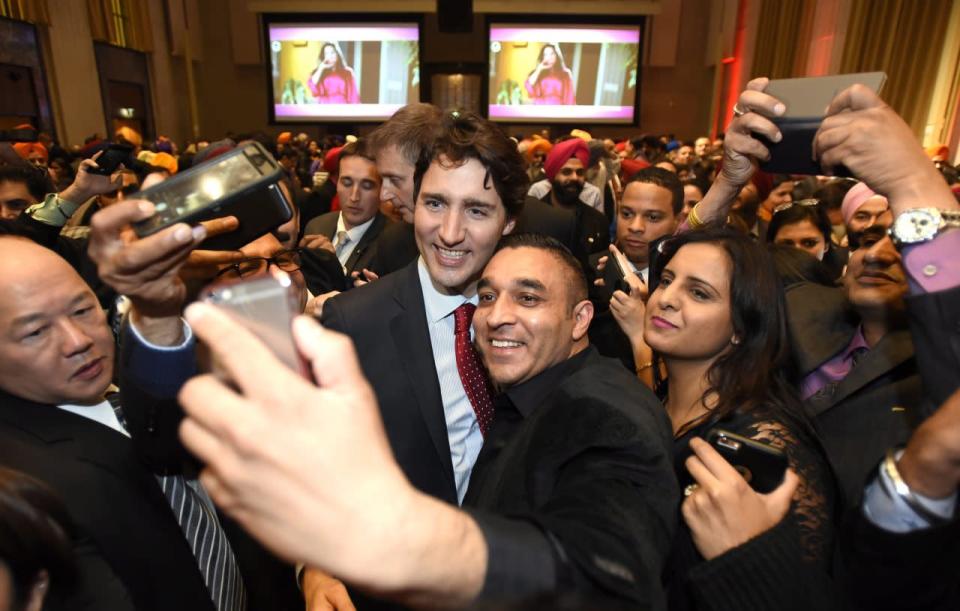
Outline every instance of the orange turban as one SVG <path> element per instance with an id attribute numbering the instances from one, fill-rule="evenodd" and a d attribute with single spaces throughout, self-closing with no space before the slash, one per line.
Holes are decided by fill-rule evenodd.
<path id="1" fill-rule="evenodd" d="M 38 142 L 30 142 L 28 143 L 23 142 L 13 144 L 13 147 L 20 157 L 28 161 L 31 155 L 39 154 L 42 158 L 44 163 L 46 163 L 48 159 L 48 153 L 46 147 Z"/>

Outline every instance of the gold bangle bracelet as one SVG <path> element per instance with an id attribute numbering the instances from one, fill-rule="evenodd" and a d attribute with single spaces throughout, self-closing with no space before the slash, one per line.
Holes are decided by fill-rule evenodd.
<path id="1" fill-rule="evenodd" d="M 697 208 L 699 205 L 699 203 L 693 207 L 688 214 L 687 219 L 688 223 L 692 229 L 700 228 L 704 223 L 699 217 L 697 213 Z"/>
<path id="2" fill-rule="evenodd" d="M 645 363 L 637 365 L 636 366 L 636 373 L 638 374 L 642 371 L 650 368 L 654 366 L 654 361 L 650 361 Z"/>

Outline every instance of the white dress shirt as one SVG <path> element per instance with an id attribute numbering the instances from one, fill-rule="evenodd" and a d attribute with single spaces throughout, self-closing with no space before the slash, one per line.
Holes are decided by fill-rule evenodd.
<path id="1" fill-rule="evenodd" d="M 454 311 L 466 301 L 476 305 L 478 301 L 475 289 L 468 295 L 446 295 L 435 287 L 422 257 L 418 261 L 419 278 L 424 300 L 428 327 L 441 394 L 458 498 L 461 504 L 467 490 L 471 472 L 483 443 L 483 437 L 472 405 L 467 396 L 462 383 L 456 361 Z"/>
<path id="2" fill-rule="evenodd" d="M 344 221 L 342 211 L 338 216 L 337 228 L 334 235 L 333 244 L 335 248 L 339 245 L 339 233 L 345 231 L 350 240 L 340 252 L 338 258 L 346 273 L 346 263 L 365 233 L 373 223 L 375 216 L 364 223 L 347 230 Z"/>

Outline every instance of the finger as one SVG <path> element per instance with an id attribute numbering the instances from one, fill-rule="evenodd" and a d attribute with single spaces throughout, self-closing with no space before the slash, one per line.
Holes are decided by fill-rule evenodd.
<path id="1" fill-rule="evenodd" d="M 324 328 L 316 320 L 306 316 L 298 316 L 293 323 L 293 335 L 299 351 L 311 364 L 315 378 L 320 387 L 334 389 L 340 387 L 354 389 L 367 383 L 360 366 L 353 343 L 348 336 Z"/>
<path id="2" fill-rule="evenodd" d="M 800 483 L 800 479 L 792 469 L 788 469 L 785 473 L 784 480 L 776 489 L 769 493 L 761 496 L 765 498 L 767 505 L 779 515 L 785 515 L 791 506 L 792 500 Z"/>
<path id="3" fill-rule="evenodd" d="M 327 588 L 327 597 L 337 611 L 356 611 L 355 607 L 351 600 L 347 591 L 338 581 L 336 584 Z"/>
<path id="4" fill-rule="evenodd" d="M 215 503 L 219 507 L 231 514 L 236 510 L 237 503 L 236 499 L 223 479 L 216 474 L 212 469 L 208 468 L 202 471 L 200 475 L 200 482 L 204 489 Z"/>
<path id="5" fill-rule="evenodd" d="M 208 397 L 218 395 L 199 390 L 206 385 L 207 378 L 210 378 L 210 383 L 219 384 L 212 376 L 202 376 L 189 381 L 182 389 L 180 401 L 186 411 L 192 415 L 183 419 L 180 425 L 179 434 L 181 440 L 186 448 L 203 463 L 212 465 L 217 463 L 229 449 L 224 447 L 222 436 L 215 432 L 216 429 L 210 428 L 202 424 L 200 420 L 192 417 L 195 408 L 203 408 L 198 402 Z"/>
<path id="6" fill-rule="evenodd" d="M 751 91 L 764 91 L 770 80 L 768 77 L 758 77 L 753 79 L 747 83 L 745 89 Z"/>
<path id="7" fill-rule="evenodd" d="M 236 230 L 239 226 L 239 220 L 234 216 L 225 216 L 201 222 L 200 225 L 204 227 L 207 233 L 207 238 Z"/>
<path id="8" fill-rule="evenodd" d="M 737 102 L 737 106 L 746 113 L 754 113 L 768 117 L 776 117 L 781 116 L 785 113 L 786 108 L 783 102 L 773 96 L 763 92 L 754 90 L 748 90 L 741 93 Z"/>
<path id="9" fill-rule="evenodd" d="M 758 114 L 752 113 L 748 113 L 732 121 L 727 131 L 738 135 L 741 134 L 751 137 L 756 134 L 762 135 L 772 141 L 776 142 L 782 139 L 782 135 L 778 126 L 769 119 Z"/>
<path id="10" fill-rule="evenodd" d="M 367 279 L 369 281 L 373 281 L 379 279 L 379 275 L 365 268 L 362 270 L 364 275 Z"/>
<path id="11" fill-rule="evenodd" d="M 832 129 L 827 131 L 818 131 L 814 139 L 813 152 L 814 159 L 819 161 L 825 173 L 832 174 L 835 166 L 842 164 L 848 154 L 846 145 L 855 133 L 848 129 Z"/>
<path id="12" fill-rule="evenodd" d="M 828 106 L 825 113 L 827 117 L 846 111 L 855 111 L 884 105 L 883 101 L 873 90 L 866 86 L 861 84 L 855 84 L 840 92 L 835 96 Z"/>
<path id="13" fill-rule="evenodd" d="M 731 140 L 730 145 L 724 144 L 727 155 L 741 155 L 761 161 L 769 160 L 771 155 L 768 148 L 758 140 L 753 137 L 733 132 L 726 138 Z"/>
<path id="14" fill-rule="evenodd" d="M 720 485 L 720 482 L 696 455 L 691 455 L 686 459 L 685 464 L 686 468 L 697 484 L 705 489 L 712 489 Z"/>
<path id="15" fill-rule="evenodd" d="M 203 250 L 191 250 L 187 264 L 193 266 L 215 266 L 238 262 L 243 260 L 247 257 L 243 252 L 236 250 L 219 251 Z"/>
<path id="16" fill-rule="evenodd" d="M 169 269 L 174 259 L 179 263 L 189 255 L 189 251 L 202 242 L 206 238 L 204 229 L 200 226 L 191 228 L 188 224 L 178 223 L 155 234 L 128 244 L 117 256 L 115 262 L 118 268 L 125 271 L 134 271 L 145 270 L 150 267 L 156 266 Z"/>
<path id="17" fill-rule="evenodd" d="M 721 455 L 709 444 L 701 439 L 696 437 L 691 439 L 690 446 L 694 453 L 717 479 L 729 483 L 733 483 L 743 479 L 739 472 Z"/>
<path id="18" fill-rule="evenodd" d="M 119 236 L 123 228 L 130 224 L 150 217 L 154 212 L 154 207 L 152 203 L 144 200 L 126 200 L 114 204 L 97 212 L 91 219 L 91 239 L 101 236 L 106 237 L 112 237 Z"/>
<path id="19" fill-rule="evenodd" d="M 594 285 L 596 286 L 601 287 L 605 286 L 605 282 L 603 278 L 598 278 L 594 280 Z"/>
<path id="20" fill-rule="evenodd" d="M 634 273 L 627 273 L 625 276 L 625 280 L 631 290 L 629 295 L 624 295 L 629 299 L 634 299 L 639 298 L 645 301 L 646 295 L 646 288 L 642 280 L 638 274 Z"/>
<path id="21" fill-rule="evenodd" d="M 271 350 L 251 332 L 220 308 L 206 303 L 198 302 L 190 305 L 185 311 L 185 317 L 199 339 L 205 343 L 211 352 L 212 358 L 218 362 L 227 376 L 239 387 L 243 395 L 253 399 L 265 399 L 271 403 L 277 389 L 294 389 L 305 383 L 300 376 L 281 363 Z"/>

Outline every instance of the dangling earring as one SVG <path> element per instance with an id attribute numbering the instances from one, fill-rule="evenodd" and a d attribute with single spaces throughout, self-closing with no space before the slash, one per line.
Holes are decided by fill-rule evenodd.
<path id="1" fill-rule="evenodd" d="M 735 345 L 739 345 L 741 341 L 739 337 L 735 335 L 730 339 L 731 344 Z"/>

